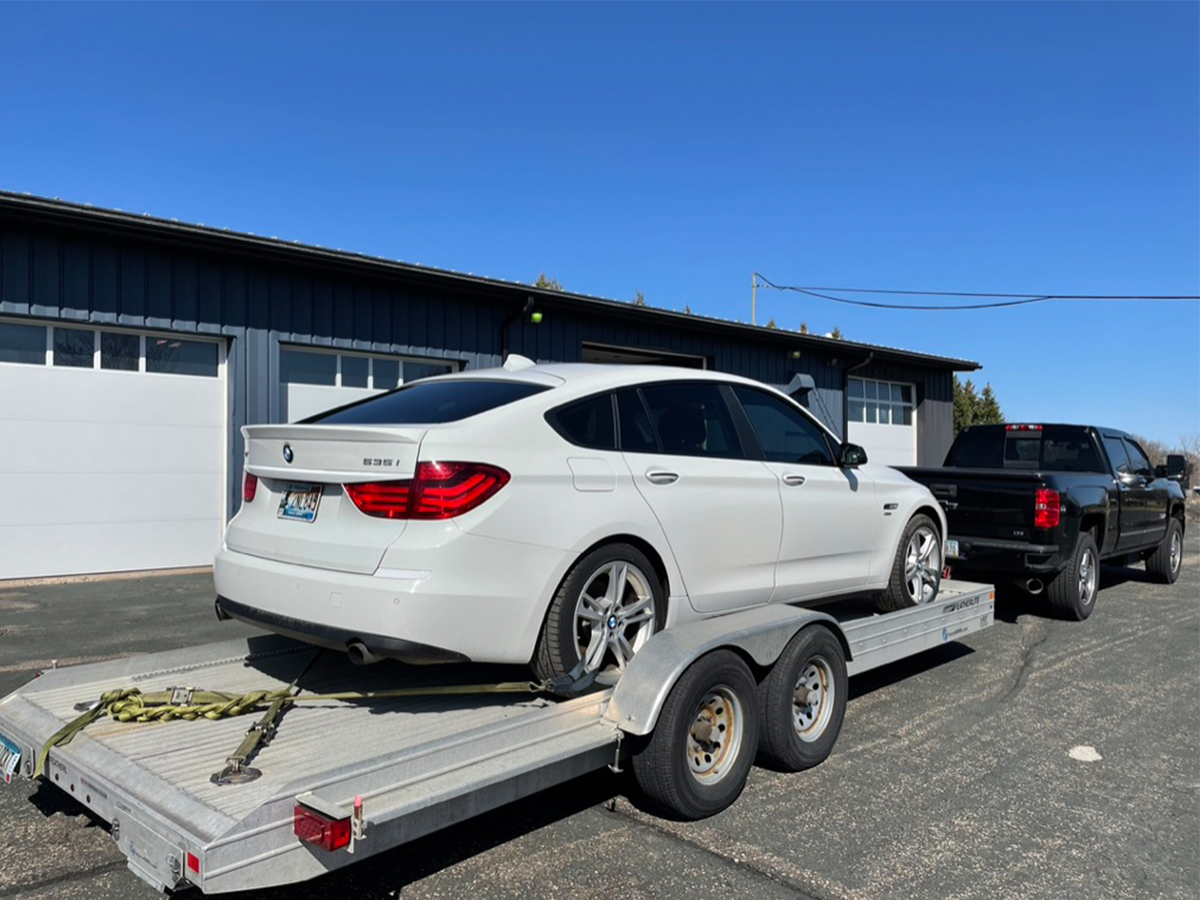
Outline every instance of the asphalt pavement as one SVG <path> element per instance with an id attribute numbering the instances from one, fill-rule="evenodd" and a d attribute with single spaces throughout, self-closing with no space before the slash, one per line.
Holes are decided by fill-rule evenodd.
<path id="1" fill-rule="evenodd" d="M 829 761 L 803 774 L 783 774 L 756 767 L 743 797 L 728 811 L 700 823 L 668 822 L 645 812 L 629 777 L 598 772 L 301 886 L 240 896 L 259 898 L 495 897 L 664 898 L 684 897 L 938 900 L 1026 898 L 1195 898 L 1200 895 L 1200 541 L 1190 535 L 1181 580 L 1172 587 L 1149 584 L 1142 569 L 1105 568 L 1097 610 L 1084 624 L 1051 619 L 1037 599 L 1003 592 L 992 629 L 855 679 L 841 737 Z M 4 589 L 0 584 L 0 696 L 47 668 L 251 634 L 249 626 L 214 619 L 210 577 L 195 574 Z M 158 895 L 128 871 L 105 826 L 57 788 L 17 781 L 0 789 L 0 898 L 150 898 Z"/>

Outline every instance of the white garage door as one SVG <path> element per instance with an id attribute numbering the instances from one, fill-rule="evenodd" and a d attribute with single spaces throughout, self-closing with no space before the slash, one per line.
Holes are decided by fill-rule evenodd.
<path id="1" fill-rule="evenodd" d="M 295 422 L 324 411 L 391 389 L 420 378 L 453 372 L 457 367 L 452 363 L 299 348 L 295 346 L 282 346 L 280 352 L 280 408 L 286 421 Z"/>
<path id="2" fill-rule="evenodd" d="M 223 345 L 214 341 L 84 327 L 51 326 L 0 320 L 0 539 L 0 578 L 24 577 L 208 565 L 219 547 L 225 515 L 226 412 Z"/>
<path id="3" fill-rule="evenodd" d="M 913 385 L 869 379 L 850 378 L 848 386 L 849 427 L 847 439 L 864 447 L 871 462 L 892 466 L 916 466 L 917 454 L 916 420 Z"/>

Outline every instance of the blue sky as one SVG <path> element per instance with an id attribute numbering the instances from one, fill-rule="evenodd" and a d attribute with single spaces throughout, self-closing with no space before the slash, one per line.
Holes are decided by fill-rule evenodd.
<path id="1" fill-rule="evenodd" d="M 217 225 L 508 279 L 531 281 L 543 270 L 573 290 L 625 300 L 641 289 L 650 304 L 748 321 L 752 270 L 780 283 L 940 290 L 1200 295 L 1200 4 L 1132 3 L 605 5 L 0 5 L 0 188 Z M 947 313 L 869 311 L 759 290 L 759 318 L 866 341 L 980 360 L 1010 419 L 1103 421 L 1167 441 L 1200 431 L 1200 307 L 1195 303 L 1047 303 L 1011 310 Z"/>

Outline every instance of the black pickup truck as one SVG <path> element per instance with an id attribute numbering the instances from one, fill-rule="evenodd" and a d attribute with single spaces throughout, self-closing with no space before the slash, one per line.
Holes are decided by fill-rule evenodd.
<path id="1" fill-rule="evenodd" d="M 969 427 L 961 431 L 948 452 L 944 468 L 903 468 L 904 475 L 929 487 L 947 514 L 946 562 L 958 576 L 1013 581 L 1032 594 L 1045 593 L 1051 604 L 1065 615 L 1082 621 L 1093 610 L 1099 581 L 1099 560 L 1143 561 L 1152 580 L 1173 584 L 1181 568 L 1185 497 L 1178 483 L 1157 475 L 1144 451 L 1131 436 L 1116 429 L 1064 424 L 1011 424 Z"/>

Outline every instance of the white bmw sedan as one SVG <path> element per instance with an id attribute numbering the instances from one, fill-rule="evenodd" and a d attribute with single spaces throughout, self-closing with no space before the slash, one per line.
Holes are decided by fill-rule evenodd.
<path id="1" fill-rule="evenodd" d="M 524 364 L 431 378 L 293 424 L 247 426 L 244 497 L 214 564 L 219 612 L 311 643 L 344 650 L 360 664 L 388 656 L 413 663 L 460 661 L 530 664 L 539 678 L 615 678 L 655 631 L 677 624 L 768 603 L 812 603 L 847 594 L 875 593 L 884 611 L 932 601 L 940 584 L 945 516 L 928 490 L 888 467 L 869 464 L 861 448 L 843 444 L 786 395 L 751 380 L 713 372 L 646 366 Z"/>

